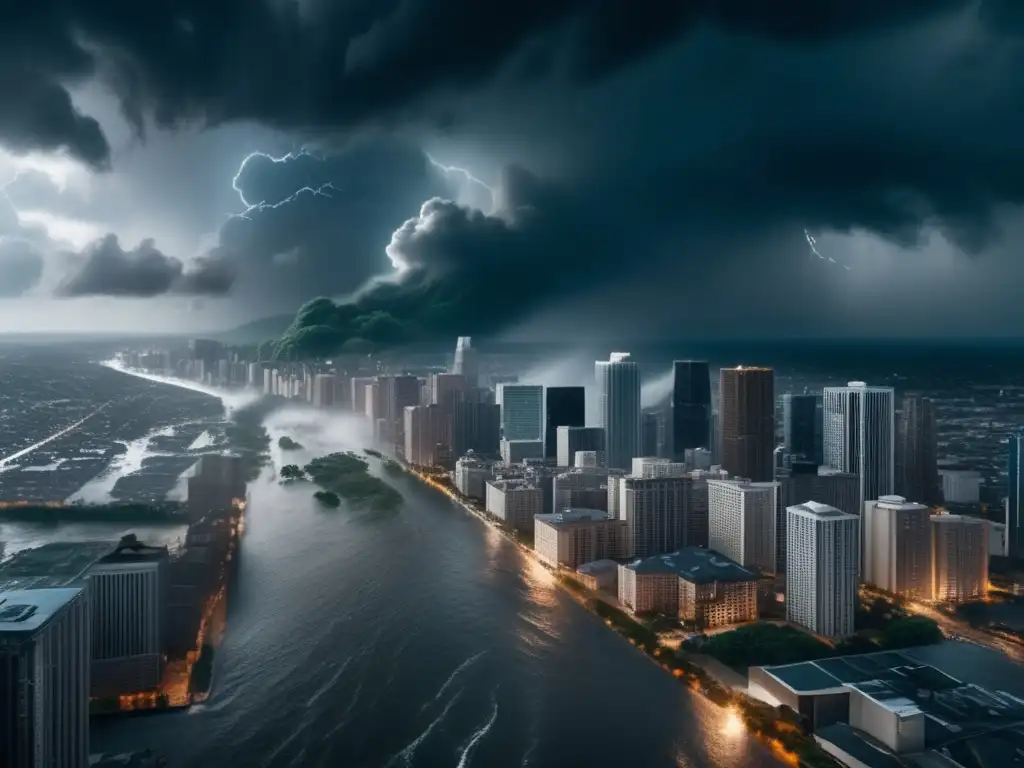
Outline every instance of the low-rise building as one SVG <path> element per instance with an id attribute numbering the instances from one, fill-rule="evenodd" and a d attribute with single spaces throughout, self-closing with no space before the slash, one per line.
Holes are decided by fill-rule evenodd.
<path id="1" fill-rule="evenodd" d="M 536 515 L 534 523 L 534 548 L 538 556 L 550 566 L 574 569 L 587 562 L 621 557 L 625 543 L 626 521 L 608 518 L 606 511 L 598 509 L 583 509 L 575 508 L 553 513 Z"/>
<path id="2" fill-rule="evenodd" d="M 493 462 L 478 458 L 473 451 L 464 456 L 456 462 L 454 473 L 454 480 L 457 490 L 465 497 L 480 501 L 486 501 L 486 489 L 488 480 L 493 476 Z"/>
<path id="3" fill-rule="evenodd" d="M 543 492 L 539 486 L 525 479 L 489 480 L 486 490 L 486 510 L 492 515 L 517 530 L 533 533 L 535 515 L 543 514 Z"/>
<path id="4" fill-rule="evenodd" d="M 577 569 L 577 579 L 587 588 L 595 591 L 604 590 L 617 594 L 618 564 L 615 560 L 605 559 L 582 564 Z"/>
<path id="5" fill-rule="evenodd" d="M 673 616 L 705 629 L 757 619 L 757 575 L 715 551 L 694 547 L 687 547 L 673 553 L 646 558 L 619 566 L 618 583 L 619 601 L 635 613 L 655 613 Z"/>

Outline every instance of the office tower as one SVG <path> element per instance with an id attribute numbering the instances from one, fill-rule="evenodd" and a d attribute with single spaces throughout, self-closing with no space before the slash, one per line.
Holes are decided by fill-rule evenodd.
<path id="1" fill-rule="evenodd" d="M 88 600 L 85 590 L 74 588 L 4 591 L 0 595 L 0 764 L 6 768 L 87 768 L 89 764 L 89 680 L 90 628 Z"/>
<path id="2" fill-rule="evenodd" d="M 454 404 L 451 414 L 451 447 L 453 455 L 461 456 L 472 450 L 482 458 L 497 458 L 500 454 L 500 408 L 497 404 L 472 400 L 468 400 Z"/>
<path id="3" fill-rule="evenodd" d="M 676 461 L 684 461 L 685 451 L 691 448 L 711 448 L 711 419 L 712 411 L 710 375 L 708 363 L 704 361 L 673 361 L 673 389 L 671 398 L 672 438 L 672 448 Z"/>
<path id="4" fill-rule="evenodd" d="M 684 463 L 675 462 L 670 460 L 656 457 L 637 457 L 632 460 L 630 474 L 635 477 L 649 478 L 664 477 L 677 477 L 689 475 L 689 471 Z"/>
<path id="5" fill-rule="evenodd" d="M 858 507 L 863 515 L 864 502 L 894 494 L 894 393 L 891 387 L 871 387 L 862 382 L 850 382 L 846 387 L 825 387 L 823 395 L 823 441 L 824 463 L 833 469 L 858 475 L 860 487 Z"/>
<path id="6" fill-rule="evenodd" d="M 811 501 L 788 508 L 787 514 L 786 619 L 824 637 L 844 637 L 855 633 L 854 619 L 858 598 L 858 578 L 860 559 L 860 517 L 847 514 L 827 505 Z"/>
<path id="7" fill-rule="evenodd" d="M 274 371 L 270 369 L 263 369 L 263 394 L 274 394 Z"/>
<path id="8" fill-rule="evenodd" d="M 984 598 L 988 589 L 988 523 L 981 519 L 958 515 L 933 515 L 931 519 L 933 553 L 932 558 L 933 567 L 932 588 L 933 599 L 941 601 L 962 602 Z"/>
<path id="9" fill-rule="evenodd" d="M 558 466 L 572 466 L 575 454 L 580 451 L 586 451 L 605 452 L 605 430 L 600 427 L 568 426 L 559 426 L 556 430 L 556 456 Z"/>
<path id="10" fill-rule="evenodd" d="M 313 397 L 313 405 L 318 408 L 328 408 L 334 404 L 335 382 L 335 377 L 331 374 L 322 373 L 316 375 L 313 381 L 312 393 Z"/>
<path id="11" fill-rule="evenodd" d="M 415 466 L 428 467 L 440 466 L 443 462 L 442 454 L 450 445 L 448 430 L 450 421 L 442 408 L 437 405 L 406 406 L 404 411 L 403 438 L 403 448 L 406 461 Z"/>
<path id="12" fill-rule="evenodd" d="M 132 533 L 122 538 L 114 551 L 100 559 L 90 570 L 87 577 L 92 629 L 91 664 L 91 696 L 106 697 L 130 694 L 157 689 L 161 681 L 166 640 L 165 622 L 168 592 L 168 548 L 143 545 Z"/>
<path id="13" fill-rule="evenodd" d="M 555 476 L 552 483 L 553 503 L 553 511 L 558 511 L 570 508 L 598 509 L 608 512 L 608 471 L 596 471 L 596 469 L 576 468 L 567 472 L 560 473 Z"/>
<path id="14" fill-rule="evenodd" d="M 246 385 L 252 388 L 257 388 L 263 386 L 263 377 L 262 368 L 259 363 L 251 362 L 246 365 Z"/>
<path id="15" fill-rule="evenodd" d="M 420 384 L 417 377 L 408 375 L 380 376 L 377 381 L 379 395 L 379 404 L 381 411 L 376 416 L 385 420 L 388 433 L 385 438 L 386 442 L 391 442 L 397 445 L 404 445 L 404 411 L 406 407 L 420 405 Z"/>
<path id="16" fill-rule="evenodd" d="M 640 448 L 642 456 L 650 456 L 655 457 L 659 456 L 659 433 L 660 425 L 659 414 L 656 412 L 648 412 L 641 415 L 641 444 Z"/>
<path id="17" fill-rule="evenodd" d="M 859 515 L 863 513 L 859 497 L 860 487 L 858 475 L 840 472 L 827 467 L 820 467 L 814 461 L 792 461 L 788 470 L 779 474 L 777 478 L 780 488 L 779 513 L 777 517 L 777 560 L 780 571 L 784 569 L 786 553 L 786 527 L 789 507 L 813 500 L 836 508 L 845 513 Z"/>
<path id="18" fill-rule="evenodd" d="M 557 457 L 557 427 L 583 427 L 585 423 L 585 388 L 580 386 L 575 387 L 548 387 L 546 392 L 545 437 L 545 456 L 553 459 Z"/>
<path id="19" fill-rule="evenodd" d="M 353 377 L 351 380 L 351 409 L 357 414 L 368 414 L 366 400 L 367 386 L 371 386 L 374 382 L 373 377 Z"/>
<path id="20" fill-rule="evenodd" d="M 1006 506 L 1006 526 L 1007 554 L 1011 557 L 1024 557 L 1024 470 L 1024 431 L 1009 435 L 1008 442 L 1008 482 Z"/>
<path id="21" fill-rule="evenodd" d="M 527 460 L 544 460 L 544 442 L 540 440 L 510 440 L 502 438 L 500 448 L 502 460 L 507 465 L 520 464 Z"/>
<path id="22" fill-rule="evenodd" d="M 428 383 L 429 399 L 424 403 L 438 405 L 449 409 L 453 407 L 455 403 L 465 399 L 468 395 L 469 386 L 465 376 L 461 374 L 451 373 L 438 373 L 430 375 Z"/>
<path id="23" fill-rule="evenodd" d="M 792 458 L 800 457 L 820 465 L 823 460 L 822 437 L 822 400 L 819 394 L 784 394 L 783 399 L 783 444 L 788 455 Z"/>
<path id="24" fill-rule="evenodd" d="M 689 528 L 687 518 L 688 478 L 648 478 L 626 477 L 615 485 L 620 495 L 617 506 L 618 517 L 627 522 L 627 544 L 624 557 L 646 557 L 668 553 L 688 544 L 686 538 Z M 614 488 L 609 477 L 609 493 Z"/>
<path id="25" fill-rule="evenodd" d="M 699 448 L 695 449 L 687 449 L 684 453 L 684 462 L 690 470 L 710 470 L 713 464 L 711 451 L 706 448 Z"/>
<path id="26" fill-rule="evenodd" d="M 215 340 L 203 339 L 192 339 L 189 342 L 190 355 L 193 361 L 202 361 L 206 369 L 212 368 L 221 357 L 223 348 L 221 344 Z"/>
<path id="27" fill-rule="evenodd" d="M 929 508 L 921 504 L 909 502 L 903 497 L 893 495 L 866 502 L 863 520 L 864 534 L 864 582 L 890 593 L 914 600 L 932 600 L 932 529 Z"/>
<path id="28" fill-rule="evenodd" d="M 687 507 L 688 513 L 687 524 L 688 528 L 686 538 L 689 545 L 708 548 L 710 544 L 709 525 L 709 495 L 708 480 L 715 480 L 728 479 L 728 474 L 721 470 L 717 469 L 712 471 L 694 470 L 689 473 L 688 496 Z"/>
<path id="29" fill-rule="evenodd" d="M 469 386 L 474 387 L 478 386 L 479 380 L 479 369 L 477 351 L 471 346 L 471 337 L 458 337 L 454 359 L 453 372 L 464 376 Z"/>
<path id="30" fill-rule="evenodd" d="M 595 366 L 600 424 L 605 430 L 605 449 L 607 464 L 610 468 L 628 469 L 632 459 L 640 454 L 641 440 L 641 392 L 639 364 L 630 360 L 628 353 L 612 353 L 608 361 L 598 361 Z"/>
<path id="31" fill-rule="evenodd" d="M 942 503 L 941 486 L 938 470 L 936 421 L 934 403 L 930 398 L 917 395 L 907 395 L 903 399 L 898 421 L 895 455 L 896 472 L 894 485 L 896 493 L 912 501 L 936 507 Z"/>
<path id="32" fill-rule="evenodd" d="M 709 547 L 749 569 L 755 569 L 772 575 L 777 572 L 776 514 L 778 499 L 778 484 L 774 482 L 762 482 L 754 483 L 744 480 L 708 480 L 708 513 Z"/>
<path id="33" fill-rule="evenodd" d="M 554 568 L 565 567 L 574 570 L 582 564 L 608 558 L 621 558 L 626 536 L 626 521 L 609 519 L 603 510 L 585 509 L 561 509 L 549 514 L 540 514 L 535 517 L 534 532 L 534 550 L 541 560 Z"/>
<path id="34" fill-rule="evenodd" d="M 544 396 L 544 388 L 539 385 L 501 384 L 496 388 L 501 410 L 502 437 L 509 440 L 544 440 L 543 412 Z"/>
<path id="35" fill-rule="evenodd" d="M 766 482 L 774 479 L 773 453 L 775 446 L 774 423 L 774 371 L 770 368 L 740 366 L 735 368 L 722 368 L 720 374 L 720 400 L 722 465 L 731 475 L 746 478 L 754 482 Z"/>
<path id="36" fill-rule="evenodd" d="M 938 470 L 942 486 L 942 496 L 945 503 L 952 504 L 977 504 L 980 500 L 980 493 L 983 480 L 980 472 L 965 466 L 947 466 Z"/>
<path id="37" fill-rule="evenodd" d="M 380 403 L 380 391 L 376 379 L 364 386 L 364 395 L 363 399 L 364 405 L 364 413 L 372 425 L 376 425 L 378 419 L 383 419 L 380 415 L 381 410 Z"/>

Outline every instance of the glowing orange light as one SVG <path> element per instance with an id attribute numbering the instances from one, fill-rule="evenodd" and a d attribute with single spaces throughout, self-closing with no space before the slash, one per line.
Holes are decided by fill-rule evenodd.
<path id="1" fill-rule="evenodd" d="M 736 737 L 744 733 L 745 729 L 744 723 L 738 712 L 732 709 L 726 710 L 722 731 L 723 734 L 730 737 Z"/>

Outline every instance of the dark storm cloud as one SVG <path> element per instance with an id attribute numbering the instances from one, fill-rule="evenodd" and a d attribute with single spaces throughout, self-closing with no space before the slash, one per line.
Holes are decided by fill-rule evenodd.
<path id="1" fill-rule="evenodd" d="M 0 237 L 0 298 L 11 298 L 20 296 L 38 285 L 43 272 L 44 261 L 42 256 L 31 243 L 18 239 Z"/>
<path id="2" fill-rule="evenodd" d="M 93 0 L 36 0 L 6 8 L 0 31 L 0 88 L 7 106 L 0 121 L 0 141 L 17 150 L 67 148 L 72 155 L 97 167 L 106 163 L 110 150 L 96 122 L 76 112 L 64 86 L 98 72 L 118 93 L 125 116 L 141 130 L 148 113 L 165 126 L 196 119 L 210 123 L 252 119 L 274 127 L 313 132 L 384 120 L 404 120 L 417 112 L 431 119 L 444 117 L 443 105 L 426 104 L 438 93 L 480 85 L 525 56 L 530 63 L 518 72 L 539 76 L 553 68 L 591 78 L 602 76 L 670 42 L 696 23 L 706 21 L 751 34 L 808 42 L 896 24 L 966 4 L 966 0 L 792 0 L 782 8 L 756 0 L 692 0 L 670 4 L 660 0 L 522 0 L 496 18 L 494 6 L 474 0 L 355 0 L 343 3 L 286 3 L 267 0 L 193 0 L 115 5 Z"/>
<path id="3" fill-rule="evenodd" d="M 76 262 L 74 270 L 61 281 L 56 290 L 58 296 L 68 298 L 87 296 L 101 296 L 147 298 L 172 293 L 184 295 L 224 295 L 230 290 L 233 280 L 233 273 L 227 264 L 212 258 L 202 258 L 186 266 L 181 260 L 162 253 L 151 240 L 145 240 L 133 249 L 123 250 L 116 236 L 111 234 L 94 242 L 71 258 Z"/>

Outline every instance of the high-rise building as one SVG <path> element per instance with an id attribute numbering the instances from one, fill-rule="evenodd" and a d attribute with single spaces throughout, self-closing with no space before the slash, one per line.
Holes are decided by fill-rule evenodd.
<path id="1" fill-rule="evenodd" d="M 655 411 L 642 413 L 641 420 L 641 443 L 640 450 L 642 456 L 651 456 L 655 457 L 659 456 L 659 443 L 660 417 L 659 413 Z"/>
<path id="2" fill-rule="evenodd" d="M 320 373 L 315 376 L 312 389 L 313 399 L 313 405 L 318 408 L 328 408 L 334 404 L 335 382 L 335 378 L 332 374 L 324 373 Z"/>
<path id="3" fill-rule="evenodd" d="M 765 482 L 773 480 L 774 476 L 775 422 L 774 373 L 771 368 L 741 366 L 734 368 L 723 368 L 720 372 L 720 399 L 722 467 L 734 476 L 746 478 L 754 482 Z"/>
<path id="4" fill-rule="evenodd" d="M 931 519 L 933 554 L 932 596 L 936 601 L 961 602 L 981 599 L 986 596 L 988 588 L 988 522 L 982 519 L 958 515 L 933 515 Z"/>
<path id="5" fill-rule="evenodd" d="M 374 383 L 373 377 L 353 377 L 351 380 L 351 408 L 354 413 L 359 414 L 367 414 L 366 388 Z"/>
<path id="6" fill-rule="evenodd" d="M 859 530 L 861 518 L 820 503 L 811 501 L 788 508 L 787 515 L 786 619 L 825 637 L 844 637 L 855 633 L 854 620 L 858 597 L 861 534 Z"/>
<path id="7" fill-rule="evenodd" d="M 895 495 L 867 501 L 863 519 L 864 532 L 864 582 L 890 593 L 914 600 L 932 600 L 932 533 L 930 508 Z"/>
<path id="8" fill-rule="evenodd" d="M 502 461 L 509 466 L 522 463 L 527 460 L 544 460 L 544 442 L 540 440 L 510 440 L 502 438 L 500 448 Z"/>
<path id="9" fill-rule="evenodd" d="M 545 436 L 545 455 L 549 458 L 556 458 L 558 446 L 557 439 L 557 427 L 583 427 L 585 423 L 585 388 L 581 386 L 574 387 L 548 387 L 546 391 Z"/>
<path id="10" fill-rule="evenodd" d="M 477 458 L 473 452 L 458 459 L 455 466 L 455 485 L 459 492 L 466 497 L 480 501 L 486 501 L 486 484 L 493 476 L 493 468 L 491 462 Z"/>
<path id="11" fill-rule="evenodd" d="M 895 492 L 910 500 L 930 506 L 939 506 L 943 501 L 937 460 L 937 435 L 934 402 L 929 398 L 918 395 L 907 395 L 903 399 L 898 421 L 897 440 L 895 451 Z"/>
<path id="12" fill-rule="evenodd" d="M 1008 437 L 1008 482 L 1006 506 L 1006 528 L 1007 554 L 1012 557 L 1024 557 L 1024 432 L 1017 432 Z"/>
<path id="13" fill-rule="evenodd" d="M 863 382 L 850 382 L 846 387 L 825 387 L 823 394 L 823 439 L 824 463 L 833 469 L 858 475 L 860 486 L 858 507 L 863 515 L 864 502 L 894 494 L 894 392 L 892 388 L 869 386 Z"/>
<path id="14" fill-rule="evenodd" d="M 778 502 L 778 484 L 774 482 L 762 482 L 754 483 L 743 480 L 708 480 L 709 547 L 713 550 L 720 552 L 748 569 L 755 569 L 771 575 L 777 573 L 776 544 L 776 506 Z"/>
<path id="15" fill-rule="evenodd" d="M 575 468 L 569 471 L 557 474 L 553 479 L 552 487 L 553 495 L 553 507 L 555 511 L 571 508 L 596 509 L 608 511 L 608 471 L 596 468 Z"/>
<path id="16" fill-rule="evenodd" d="M 482 402 L 471 399 L 454 404 L 451 416 L 451 447 L 453 455 L 461 456 L 472 450 L 481 457 L 496 458 L 500 455 L 500 406 L 494 403 Z"/>
<path id="17" fill-rule="evenodd" d="M 612 353 L 608 361 L 598 361 L 595 366 L 600 424 L 605 430 L 605 449 L 607 466 L 617 469 L 628 469 L 632 459 L 640 454 L 641 442 L 641 395 L 640 372 L 638 364 L 629 359 L 629 353 Z"/>
<path id="18" fill-rule="evenodd" d="M 86 591 L 78 588 L 60 588 L 2 592 L 0 596 L 0 764 L 6 768 L 87 768 L 89 764 L 89 714 L 90 618 Z"/>
<path id="19" fill-rule="evenodd" d="M 689 529 L 687 518 L 688 490 L 689 478 L 648 478 L 624 477 L 614 487 L 620 494 L 617 506 L 618 517 L 627 522 L 627 544 L 624 557 L 645 557 L 672 552 L 689 543 L 686 539 Z M 609 491 L 612 492 L 613 485 L 609 477 Z"/>
<path id="20" fill-rule="evenodd" d="M 544 387 L 539 385 L 499 384 L 497 388 L 497 395 L 501 410 L 502 437 L 509 440 L 544 440 L 544 423 L 543 419 L 544 399 Z"/>
<path id="21" fill-rule="evenodd" d="M 466 377 L 462 374 L 452 373 L 437 373 L 431 375 L 428 382 L 429 398 L 425 403 L 438 405 L 448 409 L 452 408 L 456 402 L 466 399 L 468 395 L 469 387 Z"/>
<path id="22" fill-rule="evenodd" d="M 377 382 L 379 411 L 375 417 L 385 419 L 388 434 L 383 436 L 385 441 L 404 446 L 404 411 L 406 407 L 420 405 L 420 384 L 417 377 L 408 375 L 379 376 Z"/>
<path id="23" fill-rule="evenodd" d="M 948 504 L 977 504 L 980 500 L 981 488 L 983 481 L 981 473 L 966 466 L 946 466 L 939 469 L 939 474 L 942 485 L 942 491 L 943 501 Z"/>
<path id="24" fill-rule="evenodd" d="M 783 399 L 783 444 L 788 455 L 792 458 L 800 458 L 820 465 L 823 460 L 822 437 L 822 397 L 816 394 L 784 394 Z"/>
<path id="25" fill-rule="evenodd" d="M 458 337 L 454 359 L 453 372 L 464 376 L 469 386 L 474 387 L 478 386 L 479 380 L 479 368 L 477 352 L 471 345 L 471 337 Z"/>
<path id="26" fill-rule="evenodd" d="M 403 429 L 404 453 L 406 461 L 415 466 L 428 467 L 439 466 L 442 462 L 441 453 L 451 444 L 448 432 L 450 421 L 440 405 L 418 405 L 405 407 Z"/>
<path id="27" fill-rule="evenodd" d="M 163 671 L 163 658 L 166 647 L 166 621 L 168 593 L 168 547 L 147 546 L 131 534 L 122 538 L 116 549 L 93 565 L 88 574 L 88 585 L 92 631 L 91 658 L 91 695 L 95 697 L 110 697 L 154 690 L 159 686 Z"/>
<path id="28" fill-rule="evenodd" d="M 486 494 L 486 508 L 488 512 L 516 530 L 532 533 L 534 529 L 534 519 L 536 515 L 543 514 L 545 510 L 542 488 L 529 480 L 521 478 L 506 480 L 492 480 L 487 483 Z"/>
<path id="29" fill-rule="evenodd" d="M 566 426 L 559 426 L 556 430 L 556 454 L 558 466 L 572 466 L 576 453 L 580 451 L 594 451 L 603 453 L 605 449 L 605 430 L 600 427 Z"/>
<path id="30" fill-rule="evenodd" d="M 673 361 L 673 389 L 671 399 L 672 439 L 672 450 L 676 461 L 684 461 L 686 449 L 703 448 L 711 449 L 711 387 L 709 367 L 707 361 Z"/>
<path id="31" fill-rule="evenodd" d="M 780 489 L 779 513 L 777 517 L 777 559 L 780 571 L 785 567 L 788 507 L 812 500 L 834 507 L 848 514 L 862 515 L 859 496 L 859 480 L 856 474 L 840 472 L 827 467 L 819 467 L 815 461 L 792 461 L 788 470 L 778 474 L 777 479 Z"/>

